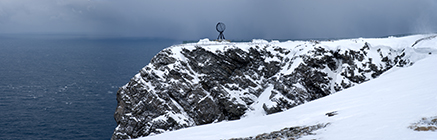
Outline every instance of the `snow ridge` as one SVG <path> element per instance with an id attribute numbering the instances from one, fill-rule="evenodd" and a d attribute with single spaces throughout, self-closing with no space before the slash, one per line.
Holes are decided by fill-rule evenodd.
<path id="1" fill-rule="evenodd" d="M 376 78 L 385 72 L 393 68 L 409 66 L 431 54 L 436 52 L 437 39 L 428 35 L 413 35 L 415 36 L 381 38 L 377 39 L 350 39 L 331 41 L 289 41 L 285 42 L 258 40 L 243 43 L 217 42 L 204 39 L 196 43 L 176 45 L 163 50 L 152 59 L 150 64 L 143 68 L 129 83 L 122 87 L 117 93 L 118 106 L 114 116 L 118 125 L 114 132 L 112 139 L 121 139 L 134 138 L 158 134 L 183 128 L 229 120 L 248 119 L 284 111 L 307 102 L 320 98 L 370 80 Z"/>

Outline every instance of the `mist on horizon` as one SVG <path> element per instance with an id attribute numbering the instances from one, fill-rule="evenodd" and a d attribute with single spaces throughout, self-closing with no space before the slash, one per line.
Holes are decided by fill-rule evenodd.
<path id="1" fill-rule="evenodd" d="M 78 0 L 42 0 L 38 1 L 26 0 L 5 0 L 0 2 L 0 34 L 24 34 L 75 35 L 89 37 L 129 37 L 152 38 L 162 38 L 180 40 L 196 40 L 204 38 L 215 39 L 219 35 L 214 26 L 219 22 L 225 23 L 227 28 L 224 32 L 225 38 L 234 40 L 259 38 L 272 39 L 337 38 L 366 37 L 377 37 L 393 35 L 425 33 L 433 33 L 437 31 L 437 2 L 432 0 L 410 1 L 389 0 L 385 1 L 368 0 L 350 1 L 325 1 L 321 0 L 307 1 L 233 1 L 229 0 L 223 1 L 199 1 L 195 0 L 183 1 L 172 0 L 168 1 L 142 1 L 138 0 L 124 1 Z"/>

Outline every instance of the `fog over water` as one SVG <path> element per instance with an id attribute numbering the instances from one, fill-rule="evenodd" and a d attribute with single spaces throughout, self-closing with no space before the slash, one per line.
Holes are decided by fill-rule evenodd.
<path id="1" fill-rule="evenodd" d="M 0 3 L 0 34 L 13 34 L 28 33 L 37 34 L 41 33 L 48 34 L 76 34 L 88 36 L 142 37 L 153 38 L 166 38 L 182 40 L 196 40 L 204 38 L 216 39 L 218 34 L 215 30 L 215 24 L 220 21 L 227 25 L 225 37 L 231 39 L 249 39 L 256 38 L 279 39 L 314 38 L 339 38 L 362 37 L 376 37 L 389 35 L 423 33 L 437 32 L 437 1 L 431 0 L 414 1 L 410 0 L 367 0 L 347 1 L 341 0 L 281 1 L 277 0 L 271 1 L 253 1 L 245 0 L 233 1 L 229 0 L 219 1 L 187 0 L 189 1 L 167 0 L 163 1 L 153 0 L 144 1 L 138 0 L 118 1 L 112 0 L 3 0 Z"/>

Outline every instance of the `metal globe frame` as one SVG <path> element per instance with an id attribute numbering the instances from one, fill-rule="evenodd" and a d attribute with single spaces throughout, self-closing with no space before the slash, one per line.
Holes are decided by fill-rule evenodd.
<path id="1" fill-rule="evenodd" d="M 216 30 L 219 32 L 219 36 L 218 36 L 217 40 L 224 40 L 225 38 L 223 33 L 226 28 L 225 24 L 221 22 L 218 22 L 216 26 Z"/>

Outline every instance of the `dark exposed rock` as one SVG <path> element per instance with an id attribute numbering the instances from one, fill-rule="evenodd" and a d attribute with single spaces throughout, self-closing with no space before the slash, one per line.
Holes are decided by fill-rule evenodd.
<path id="1" fill-rule="evenodd" d="M 362 47 L 354 49 L 331 49 L 319 41 L 303 42 L 296 46 L 278 46 L 273 43 L 248 43 L 244 44 L 228 43 L 220 43 L 217 49 L 212 49 L 214 42 L 210 44 L 190 44 L 183 46 L 174 46 L 161 51 L 151 60 L 150 64 L 145 67 L 124 86 L 119 89 L 117 93 L 118 104 L 114 116 L 118 125 L 114 132 L 112 139 L 125 139 L 153 135 L 192 126 L 206 124 L 228 120 L 237 120 L 253 112 L 260 111 L 266 114 L 270 114 L 283 111 L 312 100 L 320 98 L 341 90 L 377 77 L 392 67 L 405 66 L 412 64 L 405 56 L 405 51 L 374 47 L 369 43 L 365 42 L 361 43 Z M 381 57 L 372 59 L 369 54 Z M 261 97 L 266 99 L 260 102 Z M 249 47 L 239 47 L 240 45 Z"/>
<path id="2" fill-rule="evenodd" d="M 331 117 L 337 115 L 339 113 L 336 111 L 331 111 L 333 112 L 329 112 L 324 115 L 328 115 L 326 116 Z"/>
<path id="3" fill-rule="evenodd" d="M 232 138 L 228 140 L 277 140 L 284 139 L 291 140 L 295 140 L 300 138 L 304 136 L 310 135 L 314 135 L 313 131 L 323 128 L 327 127 L 329 124 L 330 123 L 326 124 L 321 124 L 310 126 L 301 126 L 285 128 L 278 131 L 274 131 L 269 133 L 260 134 L 256 136 L 252 137 L 240 138 Z"/>

